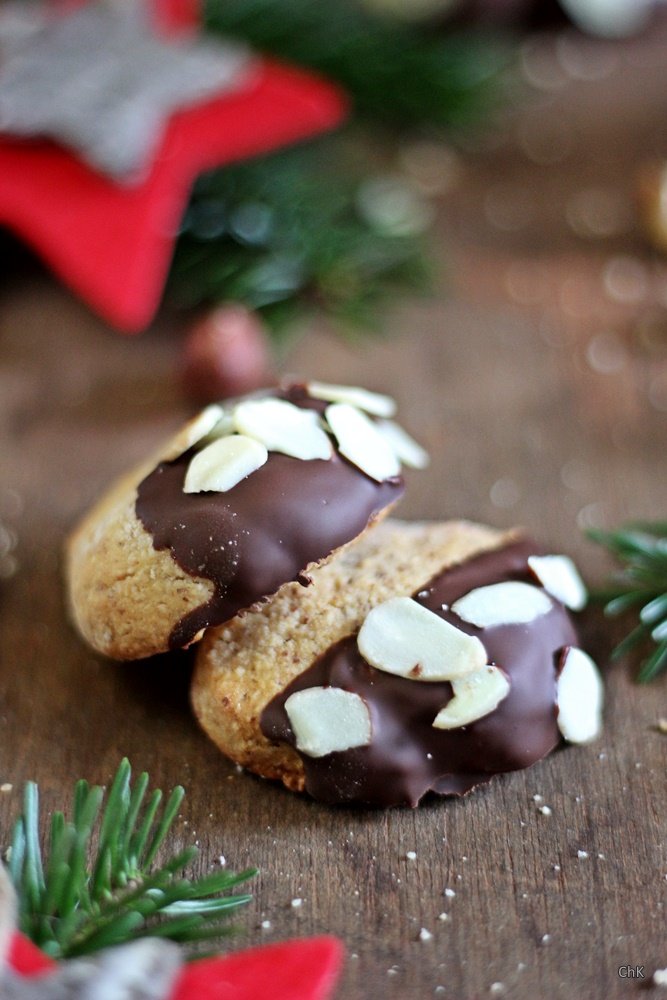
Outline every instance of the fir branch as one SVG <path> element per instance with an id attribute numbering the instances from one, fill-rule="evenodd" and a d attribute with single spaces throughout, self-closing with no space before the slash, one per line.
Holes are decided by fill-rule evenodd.
<path id="1" fill-rule="evenodd" d="M 51 818 L 48 859 L 43 859 L 39 841 L 39 806 L 37 785 L 26 784 L 23 813 L 16 822 L 8 860 L 9 873 L 19 898 L 18 917 L 19 929 L 52 958 L 71 958 L 146 936 L 160 936 L 187 943 L 207 940 L 230 932 L 220 921 L 252 897 L 229 893 L 257 873 L 253 868 L 240 873 L 218 872 L 191 880 L 179 874 L 199 852 L 192 845 L 155 867 L 151 867 L 166 841 L 185 793 L 180 786 L 174 789 L 160 812 L 163 793 L 156 789 L 147 800 L 148 776 L 143 772 L 132 789 L 130 765 L 126 758 L 121 762 L 104 805 L 104 789 L 79 780 L 75 788 L 72 820 L 57 811 Z"/>
<path id="2" fill-rule="evenodd" d="M 358 0 L 338 0 L 334 3 L 318 3 L 308 0 L 217 0 L 207 0 L 205 22 L 208 29 L 245 40 L 255 48 L 312 69 L 340 82 L 352 97 L 356 113 L 375 122 L 412 127 L 425 125 L 449 128 L 467 126 L 498 106 L 500 95 L 499 76 L 509 61 L 509 49 L 495 34 L 450 29 L 446 33 L 435 30 L 432 24 L 421 25 L 374 13 Z"/>
<path id="3" fill-rule="evenodd" d="M 367 182 L 349 174 L 348 168 L 336 169 L 341 160 L 336 141 L 322 141 L 207 174 L 198 180 L 182 228 L 170 276 L 170 293 L 178 304 L 189 307 L 236 299 L 259 311 L 278 334 L 298 317 L 315 309 L 328 314 L 344 328 L 365 327 L 371 330 L 377 322 L 379 305 L 405 291 L 425 291 L 429 283 L 421 236 L 408 225 L 394 224 L 368 212 L 362 197 Z"/>
<path id="4" fill-rule="evenodd" d="M 641 663 L 637 678 L 640 683 L 647 683 L 667 669 L 667 522 L 641 522 L 626 525 L 614 531 L 608 532 L 592 529 L 587 534 L 594 541 L 606 547 L 621 565 L 621 569 L 615 576 L 609 588 L 593 596 L 605 601 L 605 614 L 613 617 L 631 611 L 638 615 L 638 623 L 613 651 L 613 658 L 620 658 L 642 644 L 651 643 L 654 647 Z"/>
<path id="5" fill-rule="evenodd" d="M 176 304 L 188 308 L 237 300 L 260 312 L 276 336 L 315 310 L 329 317 L 341 333 L 369 332 L 380 327 L 381 308 L 397 296 L 429 289 L 428 267 L 419 225 L 392 226 L 363 208 L 364 180 L 346 162 L 344 142 L 333 138 L 211 173 L 197 182 L 183 225 L 170 275 L 169 295 Z M 341 84 L 351 97 L 354 116 L 366 126 L 440 132 L 467 127 L 485 117 L 503 101 L 503 73 L 510 60 L 510 49 L 494 35 L 451 29 L 445 32 L 379 15 L 356 0 L 319 4 L 309 0 L 207 0 L 204 25 L 211 32 L 238 38 L 259 50 L 316 71 Z"/>

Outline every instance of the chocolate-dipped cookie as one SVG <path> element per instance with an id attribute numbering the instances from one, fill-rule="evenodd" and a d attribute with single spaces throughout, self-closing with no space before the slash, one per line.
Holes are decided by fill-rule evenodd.
<path id="1" fill-rule="evenodd" d="M 564 736 L 574 742 L 588 742 L 599 732 L 602 695 L 599 676 L 593 663 L 581 649 L 566 607 L 581 608 L 586 594 L 572 563 L 566 557 L 545 555 L 531 542 L 517 533 L 504 534 L 470 523 L 411 524 L 389 521 L 316 571 L 316 586 L 303 595 L 288 587 L 260 609 L 208 633 L 199 649 L 191 694 L 195 712 L 204 729 L 228 756 L 262 776 L 281 779 L 291 790 L 305 790 L 321 801 L 379 806 L 416 805 L 426 793 L 461 794 L 499 773 L 525 768 L 548 754 Z"/>
<path id="2" fill-rule="evenodd" d="M 207 408 L 153 459 L 115 485 L 74 532 L 67 545 L 67 573 L 72 616 L 83 637 L 97 650 L 116 659 L 132 659 L 190 645 L 209 627 L 219 625 L 266 599 L 286 584 L 309 585 L 312 570 L 383 517 L 403 494 L 401 463 L 423 465 L 424 451 L 392 421 L 393 400 L 365 390 L 314 383 L 296 384 Z"/>

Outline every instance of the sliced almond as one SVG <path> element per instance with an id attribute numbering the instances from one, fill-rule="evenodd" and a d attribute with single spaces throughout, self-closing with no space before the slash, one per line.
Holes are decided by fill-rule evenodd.
<path id="1" fill-rule="evenodd" d="M 307 384 L 308 393 L 313 398 L 331 402 L 347 403 L 375 416 L 390 417 L 396 413 L 396 403 L 391 397 L 369 391 L 360 387 L 344 386 L 313 381 Z"/>
<path id="2" fill-rule="evenodd" d="M 388 442 L 400 462 L 411 468 L 422 469 L 428 466 L 430 459 L 428 453 L 398 424 L 390 420 L 381 420 L 376 423 L 376 427 Z"/>
<path id="3" fill-rule="evenodd" d="M 479 639 L 468 635 L 409 597 L 397 597 L 382 603 L 369 612 L 359 632 L 357 642 L 359 651 L 369 664 L 383 671 L 418 681 L 441 681 L 459 677 L 478 670 L 487 663 L 487 653 Z"/>
<path id="4" fill-rule="evenodd" d="M 452 604 L 452 611 L 462 619 L 480 628 L 529 622 L 553 609 L 551 600 L 542 590 L 532 585 L 517 581 L 508 581 L 474 589 Z"/>
<path id="5" fill-rule="evenodd" d="M 314 410 L 302 409 L 287 401 L 273 398 L 267 398 L 256 400 L 248 400 L 238 404 L 234 411 L 234 422 L 238 431 L 260 442 L 270 451 L 276 451 L 302 460 L 325 459 L 331 458 L 333 451 L 331 441 L 319 423 L 319 416 Z"/>
<path id="6" fill-rule="evenodd" d="M 528 564 L 535 577 L 548 593 L 567 607 L 575 611 L 580 611 L 585 607 L 587 600 L 587 590 L 572 559 L 563 555 L 529 556 Z"/>
<path id="7" fill-rule="evenodd" d="M 321 757 L 331 753 L 368 745 L 371 740 L 371 722 L 369 710 L 364 700 L 357 694 L 333 687 L 313 687 L 292 694 L 286 700 L 285 709 L 295 736 L 297 749 L 311 757 Z"/>
<path id="8" fill-rule="evenodd" d="M 220 417 L 213 426 L 197 443 L 198 447 L 202 448 L 222 437 L 234 434 L 236 430 L 232 410 L 225 409 L 222 413 Z"/>
<path id="9" fill-rule="evenodd" d="M 163 460 L 168 461 L 175 459 L 206 437 L 223 417 L 224 413 L 223 407 L 217 404 L 211 404 L 185 425 L 168 443 L 162 453 Z"/>
<path id="10" fill-rule="evenodd" d="M 574 743 L 587 743 L 596 739 L 602 730 L 602 710 L 604 698 L 603 683 L 595 663 L 584 651 L 575 647 L 567 647 L 564 651 L 559 670 L 556 697 L 558 709 L 557 723 L 560 731 L 565 739 Z"/>
<path id="11" fill-rule="evenodd" d="M 187 493 L 194 493 L 206 491 L 224 492 L 232 488 L 243 479 L 259 468 L 267 461 L 268 455 L 267 449 L 258 441 L 242 435 L 233 435 L 218 439 L 196 454 L 190 462 L 186 475 L 183 490 Z"/>
<path id="12" fill-rule="evenodd" d="M 433 723 L 434 728 L 447 730 L 462 727 L 493 712 L 510 691 L 510 682 L 504 672 L 496 666 L 488 665 L 474 673 L 452 681 L 453 697 L 438 714 Z"/>
<path id="13" fill-rule="evenodd" d="M 371 420 L 359 410 L 346 403 L 336 403 L 327 407 L 325 417 L 336 439 L 340 453 L 370 477 L 380 482 L 386 479 L 400 474 L 400 463 L 392 448 Z"/>

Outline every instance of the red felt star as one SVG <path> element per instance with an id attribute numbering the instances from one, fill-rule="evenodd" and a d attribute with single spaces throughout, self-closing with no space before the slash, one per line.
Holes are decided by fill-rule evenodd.
<path id="1" fill-rule="evenodd" d="M 0 139 L 0 224 L 4 223 L 33 247 L 59 276 L 95 310 L 120 330 L 135 333 L 149 324 L 159 304 L 173 250 L 174 242 L 194 178 L 202 171 L 250 157 L 335 126 L 345 114 L 345 99 L 334 86 L 302 71 L 268 60 L 260 60 L 256 73 L 244 87 L 174 114 L 169 121 L 161 147 L 147 179 L 132 187 L 123 187 L 95 172 L 63 148 L 47 142 Z M 160 30 L 182 30 L 197 22 L 198 0 L 151 0 Z M 78 0 L 57 0 L 59 7 L 77 7 Z"/>
<path id="2" fill-rule="evenodd" d="M 195 961 L 185 966 L 180 974 L 170 1000 L 283 1000 L 326 1000 L 330 995 L 338 975 L 342 959 L 342 947 L 339 941 L 331 936 L 291 941 L 241 952 L 224 957 Z M 19 975 L 32 976 L 47 972 L 56 965 L 21 934 L 14 934 L 10 950 L 8 963 Z"/>

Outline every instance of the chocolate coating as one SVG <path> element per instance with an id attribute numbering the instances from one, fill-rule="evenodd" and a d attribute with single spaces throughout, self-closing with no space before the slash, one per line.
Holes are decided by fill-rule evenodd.
<path id="1" fill-rule="evenodd" d="M 489 661 L 503 669 L 511 681 L 509 694 L 492 713 L 462 728 L 439 731 L 432 724 L 440 709 L 453 697 L 450 682 L 420 682 L 389 674 L 368 664 L 358 651 L 355 633 L 334 644 L 265 708 L 260 721 L 262 732 L 270 739 L 296 745 L 284 704 L 293 692 L 316 686 L 337 686 L 362 696 L 370 710 L 373 738 L 370 745 L 315 758 L 302 754 L 308 792 L 315 798 L 328 803 L 356 802 L 374 806 L 416 805 L 427 792 L 460 795 L 501 772 L 524 768 L 542 758 L 559 743 L 556 702 L 556 667 L 562 647 L 577 644 L 577 638 L 565 608 L 553 598 L 550 612 L 526 624 L 503 625 L 480 629 L 460 619 L 448 607 L 473 588 L 516 579 L 537 585 L 526 559 L 538 550 L 524 539 L 503 548 L 478 555 L 438 575 L 413 595 L 414 599 L 466 633 L 479 637 L 487 650 Z"/>
<path id="2" fill-rule="evenodd" d="M 404 491 L 403 480 L 398 476 L 378 484 L 334 451 L 332 459 L 303 461 L 271 451 L 266 463 L 227 492 L 183 493 L 183 485 L 188 465 L 196 449 L 191 449 L 173 461 L 160 463 L 139 485 L 135 514 L 152 537 L 155 550 L 168 549 L 176 563 L 190 575 L 211 580 L 216 588 L 210 600 L 187 614 L 173 629 L 169 640 L 171 649 L 185 647 L 201 629 L 218 625 L 276 591 L 285 582 L 297 580 L 307 586 L 306 566 L 328 557 L 333 550 L 357 537 L 383 509 L 398 500 Z M 323 406 L 296 388 L 281 396 L 300 406 L 319 409 Z"/>

